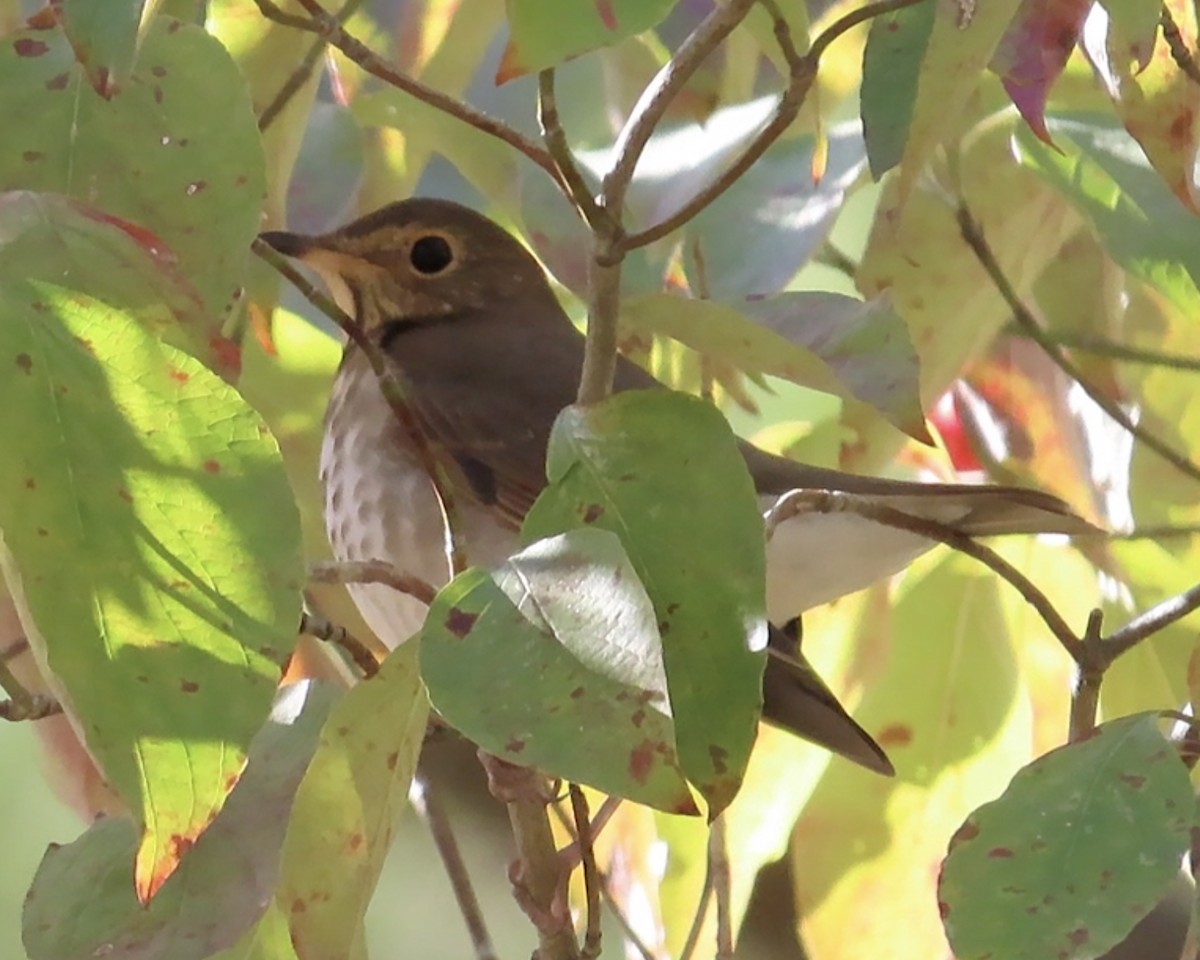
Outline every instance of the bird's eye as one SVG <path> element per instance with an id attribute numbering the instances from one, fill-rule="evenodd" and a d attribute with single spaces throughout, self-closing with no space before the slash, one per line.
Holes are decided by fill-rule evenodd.
<path id="1" fill-rule="evenodd" d="M 450 266 L 454 259 L 454 252 L 445 238 L 437 235 L 427 235 L 415 240 L 409 253 L 411 265 L 419 273 L 429 276 L 436 275 Z"/>

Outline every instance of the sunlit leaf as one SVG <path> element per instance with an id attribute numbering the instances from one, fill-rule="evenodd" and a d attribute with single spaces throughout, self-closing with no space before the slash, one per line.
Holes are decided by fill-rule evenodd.
<path id="1" fill-rule="evenodd" d="M 92 753 L 145 829 L 137 867 L 138 891 L 146 898 L 158 888 L 218 810 L 242 771 L 247 744 L 266 716 L 275 684 L 294 641 L 302 577 L 297 516 L 276 445 L 259 418 L 231 388 L 186 354 L 152 339 L 136 321 L 80 294 L 34 283 L 0 288 L 5 315 L 0 343 L 10 374 L 0 380 L 0 397 L 19 428 L 6 433 L 7 455 L 0 466 L 0 525 L 11 556 L 6 572 L 11 589 L 23 592 L 30 636 L 56 678 Z"/>
<path id="2" fill-rule="evenodd" d="M 213 317 L 224 317 L 240 294 L 250 242 L 257 230 L 264 180 L 260 138 L 241 74 L 220 43 L 201 29 L 159 16 L 144 36 L 132 75 L 119 93 L 106 100 L 94 93 L 63 34 L 53 30 L 27 31 L 7 36 L 0 45 L 0 112 L 21 137 L 6 137 L 0 147 L 0 190 L 23 189 L 63 193 L 92 204 L 102 197 L 105 212 L 150 229 L 165 241 Z"/>
<path id="3" fill-rule="evenodd" d="M 1158 729 L 1158 716 L 1142 714 L 1103 724 L 1091 738 L 1054 751 L 1019 772 L 1003 796 L 970 815 L 954 836 L 939 881 L 939 898 L 948 936 L 962 960 L 987 957 L 1002 960 L 1040 956 L 1097 957 L 1122 939 L 1167 890 L 1188 847 L 1194 804 L 1187 771 Z M 992 893 L 985 898 L 977 894 L 984 886 Z"/>

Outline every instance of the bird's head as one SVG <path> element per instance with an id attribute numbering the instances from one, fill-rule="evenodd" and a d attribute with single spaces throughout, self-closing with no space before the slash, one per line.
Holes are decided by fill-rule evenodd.
<path id="1" fill-rule="evenodd" d="M 408 321 L 413 323 L 462 314 L 478 315 L 484 309 L 499 322 L 520 320 L 529 311 L 494 308 L 509 303 L 554 298 L 541 267 L 531 254 L 507 231 L 469 208 L 448 201 L 418 198 L 393 203 L 327 234 L 310 236 L 282 231 L 263 232 L 261 239 L 280 253 L 303 261 L 321 277 L 339 307 L 368 331 L 385 324 Z"/>

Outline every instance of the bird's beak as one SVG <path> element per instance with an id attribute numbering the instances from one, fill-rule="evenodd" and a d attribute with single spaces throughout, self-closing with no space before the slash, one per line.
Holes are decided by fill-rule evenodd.
<path id="1" fill-rule="evenodd" d="M 315 244 L 313 238 L 303 235 L 286 231 L 268 231 L 260 234 L 260 239 L 282 255 L 301 259 L 305 259 L 305 254 L 314 249 Z"/>

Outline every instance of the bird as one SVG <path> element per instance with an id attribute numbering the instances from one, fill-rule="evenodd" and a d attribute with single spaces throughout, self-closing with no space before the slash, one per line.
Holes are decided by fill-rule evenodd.
<path id="1" fill-rule="evenodd" d="M 509 231 L 469 207 L 446 200 L 416 197 L 395 202 L 319 236 L 268 230 L 260 238 L 277 252 L 306 264 L 322 280 L 337 305 L 397 367 L 418 429 L 452 461 L 458 535 L 471 562 L 494 568 L 518 550 L 521 521 L 546 484 L 545 461 L 550 431 L 559 411 L 574 402 L 584 355 L 584 339 L 560 304 L 540 263 Z M 779 523 L 767 545 L 768 654 L 763 682 L 763 718 L 879 774 L 892 775 L 894 766 L 879 745 L 846 711 L 804 656 L 797 641 L 797 615 L 897 573 L 934 545 L 934 541 L 848 513 L 806 513 Z M 328 402 L 321 457 L 327 533 L 337 560 L 384 560 L 439 587 L 450 580 L 443 517 L 436 490 L 410 437 L 385 399 L 368 358 L 352 338 L 347 344 Z M 1059 499 L 1045 492 L 1008 486 L 916 482 L 861 476 L 799 463 L 739 441 L 764 511 L 793 490 L 833 491 L 856 495 L 973 536 L 1018 533 L 1084 534 L 1095 530 Z M 420 631 L 426 610 L 421 602 L 382 585 L 352 584 L 350 591 L 368 626 L 390 647 Z M 618 355 L 613 390 L 668 389 L 634 362 Z"/>

